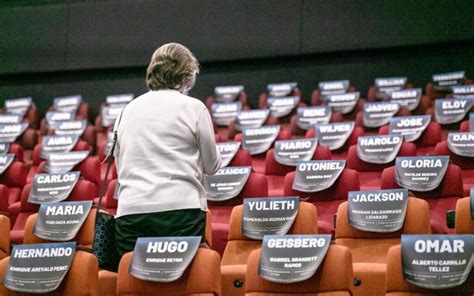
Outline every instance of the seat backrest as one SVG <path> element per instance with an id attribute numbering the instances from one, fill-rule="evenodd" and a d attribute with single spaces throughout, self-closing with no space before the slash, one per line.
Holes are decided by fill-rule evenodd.
<path id="1" fill-rule="evenodd" d="M 0 184 L 4 184 L 8 187 L 17 187 L 21 188 L 25 186 L 28 172 L 26 165 L 24 163 L 17 160 L 14 160 L 11 164 L 0 176 Z"/>
<path id="2" fill-rule="evenodd" d="M 408 199 L 407 209 L 404 223 L 402 229 L 396 232 L 386 233 L 369 232 L 360 230 L 355 228 L 349 223 L 348 206 L 348 201 L 340 204 L 337 212 L 336 225 L 336 243 L 338 239 L 381 239 L 400 238 L 401 234 L 430 234 L 431 232 L 430 217 L 429 206 L 427 202 L 421 199 L 410 197 Z"/>
<path id="3" fill-rule="evenodd" d="M 289 166 L 281 164 L 274 159 L 274 147 L 273 149 L 268 150 L 266 155 L 265 164 L 265 175 L 276 175 L 283 176 L 290 172 L 295 170 L 295 166 Z M 312 160 L 331 160 L 332 156 L 331 152 L 326 146 L 318 145 L 313 155 Z"/>
<path id="4" fill-rule="evenodd" d="M 162 283 L 140 280 L 129 274 L 129 269 L 133 252 L 126 253 L 122 258 L 119 265 L 117 283 L 117 295 L 167 295 L 171 296 L 192 295 L 197 294 L 203 296 L 216 296 L 221 295 L 221 285 L 220 260 L 218 253 L 212 250 L 203 248 L 199 248 L 192 262 L 182 276 L 178 280 L 168 283 Z"/>
<path id="5" fill-rule="evenodd" d="M 461 171 L 460 167 L 456 165 L 449 164 L 446 172 L 443 179 L 440 184 L 436 189 L 430 191 L 424 192 L 412 191 L 415 196 L 421 198 L 428 199 L 432 198 L 455 197 L 462 197 L 463 193 L 463 185 Z M 402 188 L 395 182 L 395 166 L 385 168 L 382 174 L 381 181 L 381 189 L 393 189 Z"/>
<path id="6" fill-rule="evenodd" d="M 359 126 L 354 126 L 353 132 L 352 133 L 349 137 L 346 142 L 342 147 L 338 149 L 338 151 L 342 151 L 347 150 L 349 146 L 356 145 L 358 140 L 359 136 L 364 136 L 365 132 L 363 128 Z M 305 138 L 315 138 L 316 136 L 316 131 L 313 127 L 313 129 L 308 130 L 305 135 Z"/>
<path id="7" fill-rule="evenodd" d="M 231 161 L 228 166 L 252 166 L 252 161 L 250 153 L 248 151 L 241 149 L 239 149 L 234 157 Z"/>
<path id="8" fill-rule="evenodd" d="M 458 166 L 462 169 L 474 170 L 474 162 L 472 157 L 467 157 L 458 155 L 450 151 L 447 144 L 447 141 L 443 141 L 441 142 L 440 142 L 436 145 L 434 154 L 437 155 L 446 155 L 450 156 L 450 163 L 452 163 Z"/>
<path id="9" fill-rule="evenodd" d="M 208 201 L 208 205 L 211 207 L 216 206 L 220 207 L 221 206 L 231 206 L 238 205 L 242 204 L 244 198 L 253 197 L 264 197 L 268 196 L 268 184 L 266 176 L 262 174 L 252 172 L 249 177 L 244 187 L 240 193 L 235 197 L 229 200 L 216 202 Z"/>
<path id="10" fill-rule="evenodd" d="M 24 148 L 18 144 L 14 143 L 11 143 L 9 149 L 9 153 L 11 153 L 15 154 L 15 157 L 18 161 L 23 162 L 24 160 L 23 161 L 24 152 Z"/>
<path id="11" fill-rule="evenodd" d="M 0 260 L 6 257 L 10 254 L 10 219 L 6 216 L 4 215 L 0 215 Z"/>
<path id="12" fill-rule="evenodd" d="M 474 234 L 474 221 L 471 216 L 471 197 L 466 197 L 458 200 L 456 205 L 455 226 L 455 230 L 456 234 Z"/>
<path id="13" fill-rule="evenodd" d="M 470 124 L 469 120 L 465 120 L 461 122 L 459 131 L 462 132 L 469 132 L 470 130 Z"/>
<path id="14" fill-rule="evenodd" d="M 32 165 L 37 166 L 45 159 L 41 158 L 42 143 L 38 143 L 34 148 L 32 154 L 31 159 L 32 157 Z M 79 140 L 73 148 L 72 151 L 90 151 L 91 149 L 90 145 L 85 141 L 81 140 Z"/>
<path id="15" fill-rule="evenodd" d="M 92 208 L 78 233 L 72 240 L 73 241 L 77 242 L 78 245 L 83 246 L 89 247 L 93 245 L 94 230 L 96 209 Z M 23 240 L 23 244 L 30 244 L 47 243 L 52 241 L 47 240 L 37 237 L 34 233 L 34 228 L 38 214 L 39 213 L 34 214 L 29 216 L 26 222 L 24 235 Z"/>
<path id="16" fill-rule="evenodd" d="M 279 295 L 283 296 L 298 295 L 315 295 L 315 293 L 339 293 L 336 295 L 351 295 L 350 289 L 353 275 L 352 264 L 352 256 L 350 250 L 344 246 L 331 245 L 328 250 L 325 258 L 314 275 L 309 279 L 304 281 L 291 284 L 283 284 L 271 282 L 264 279 L 258 274 L 258 269 L 261 250 L 253 251 L 250 255 L 247 267 L 247 274 L 245 288 L 245 295 Z"/>
<path id="17" fill-rule="evenodd" d="M 438 143 L 442 141 L 441 125 L 439 123 L 431 121 L 425 130 L 422 134 L 417 140 L 413 142 L 418 148 L 423 147 L 435 146 Z M 380 126 L 379 133 L 381 135 L 385 135 L 389 134 L 389 125 L 385 125 L 381 127 Z"/>
<path id="18" fill-rule="evenodd" d="M 230 219 L 228 241 L 222 259 L 222 265 L 239 264 L 246 264 L 249 254 L 254 250 L 261 247 L 261 241 L 248 238 L 242 232 L 242 217 L 243 205 L 240 205 L 233 208 Z M 313 204 L 305 202 L 301 202 L 294 222 L 287 234 L 318 234 L 317 221 L 317 212 L 316 208 Z"/>
<path id="19" fill-rule="evenodd" d="M 386 164 L 381 164 L 369 163 L 362 160 L 358 157 L 357 152 L 357 145 L 352 145 L 349 149 L 347 157 L 347 166 L 348 168 L 356 170 L 360 172 L 364 172 L 383 171 L 384 168 L 394 165 L 394 161 Z M 397 156 L 416 156 L 416 145 L 412 143 L 403 142 L 401 146 Z"/>
<path id="20" fill-rule="evenodd" d="M 66 200 L 69 201 L 82 201 L 93 200 L 96 196 L 96 185 L 89 181 L 83 179 L 79 179 L 71 192 L 69 196 Z M 39 205 L 30 203 L 29 204 L 28 199 L 33 184 L 27 184 L 23 189 L 21 195 L 21 199 L 20 212 L 37 212 L 39 208 Z"/>
<path id="21" fill-rule="evenodd" d="M 347 199 L 348 193 L 350 191 L 360 191 L 359 173 L 356 171 L 351 169 L 345 168 L 339 177 L 332 186 L 324 190 L 317 192 L 310 193 L 298 191 L 292 189 L 293 181 L 295 176 L 295 172 L 291 172 L 286 175 L 284 181 L 284 196 L 299 196 L 304 199 L 309 198 L 308 202 L 321 201 L 336 200 L 340 200 Z"/>
<path id="22" fill-rule="evenodd" d="M 52 296 L 73 296 L 82 295 L 97 296 L 98 274 L 99 271 L 97 258 L 93 254 L 83 251 L 77 250 L 71 264 L 70 268 L 58 289 L 54 292 L 43 294 L 41 295 Z M 24 293 L 20 293 L 12 291 L 4 287 L 3 282 L 0 286 L 0 295 L 4 296 L 27 295 Z M 0 278 L 3 278 L 9 263 L 9 257 L 0 261 Z"/>
<path id="23" fill-rule="evenodd" d="M 391 295 L 395 296 L 404 295 L 436 295 L 440 294 L 447 295 L 470 295 L 474 294 L 474 273 L 472 272 L 464 284 L 456 288 L 439 290 L 425 289 L 411 284 L 404 280 L 402 268 L 401 250 L 401 246 L 397 245 L 390 248 L 387 255 L 386 291 L 386 295 Z"/>
<path id="24" fill-rule="evenodd" d="M 100 172 L 101 172 L 100 167 L 100 162 L 97 156 L 89 156 L 83 161 L 74 167 L 71 171 L 80 171 L 82 177 L 94 183 L 98 187 L 101 181 Z M 44 169 L 45 161 L 42 161 L 38 168 L 38 173 L 47 173 Z M 98 188 L 96 194 L 98 196 Z"/>

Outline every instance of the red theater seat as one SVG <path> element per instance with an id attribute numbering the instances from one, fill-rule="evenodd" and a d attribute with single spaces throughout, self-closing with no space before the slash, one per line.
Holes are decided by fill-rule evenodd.
<path id="1" fill-rule="evenodd" d="M 27 184 L 23 189 L 21 196 L 21 201 L 14 204 L 9 207 L 10 212 L 15 216 L 14 223 L 12 230 L 10 233 L 12 242 L 19 244 L 23 242 L 24 232 L 26 222 L 29 216 L 39 211 L 39 205 L 30 203 L 27 201 L 33 184 Z M 77 183 L 66 201 L 80 201 L 93 200 L 96 196 L 96 186 L 90 181 L 79 179 Z"/>
<path id="2" fill-rule="evenodd" d="M 441 127 L 438 123 L 431 121 L 425 130 L 422 134 L 417 140 L 413 142 L 417 148 L 417 155 L 421 156 L 428 155 L 432 154 L 437 143 L 442 142 L 442 136 Z M 380 127 L 379 132 L 380 135 L 385 135 L 389 134 L 389 125 L 384 126 Z"/>
<path id="3" fill-rule="evenodd" d="M 474 220 L 471 216 L 471 205 L 470 205 L 472 197 L 466 197 L 458 200 L 456 205 L 455 226 L 455 230 L 456 234 L 474 234 Z"/>
<path id="4" fill-rule="evenodd" d="M 352 133 L 349 137 L 344 145 L 339 149 L 332 151 L 333 158 L 336 159 L 346 159 L 347 157 L 347 153 L 350 146 L 355 145 L 356 145 L 360 136 L 364 136 L 365 132 L 363 128 L 355 125 Z M 306 132 L 305 137 L 306 138 L 316 138 L 316 131 L 315 129 L 311 129 Z"/>
<path id="5" fill-rule="evenodd" d="M 461 168 L 462 177 L 464 192 L 464 196 L 469 196 L 470 187 L 474 187 L 474 158 L 468 157 L 460 156 L 451 152 L 448 147 L 447 141 L 442 141 L 436 145 L 434 155 L 450 155 L 450 163 L 457 165 Z"/>
<path id="6" fill-rule="evenodd" d="M 360 178 L 361 190 L 371 190 L 380 189 L 380 186 L 382 171 L 386 168 L 394 165 L 394 161 L 386 164 L 379 164 L 369 163 L 362 160 L 358 157 L 357 152 L 357 145 L 354 145 L 349 148 L 347 159 L 347 167 L 355 170 L 359 172 Z M 403 142 L 401 147 L 397 156 L 416 156 L 416 147 L 413 143 Z"/>
<path id="7" fill-rule="evenodd" d="M 461 122 L 459 131 L 462 132 L 469 132 L 470 130 L 470 124 L 469 120 L 465 120 Z"/>
<path id="8" fill-rule="evenodd" d="M 20 200 L 21 192 L 22 188 L 25 186 L 27 179 L 27 168 L 24 163 L 17 160 L 14 160 L 8 168 L 4 172 L 0 177 L 0 183 L 8 187 L 9 196 L 8 199 L 8 204 L 10 205 Z"/>
<path id="9" fill-rule="evenodd" d="M 7 216 L 3 215 L 0 215 L 0 260 L 10 255 L 10 220 Z"/>
<path id="10" fill-rule="evenodd" d="M 430 207 L 432 232 L 440 234 L 452 233 L 453 231 L 448 228 L 446 224 L 446 212 L 455 209 L 457 200 L 463 196 L 463 189 L 461 171 L 460 167 L 452 164 L 449 164 L 443 179 L 438 187 L 433 190 L 425 192 L 411 191 L 414 196 L 420 198 L 425 199 L 428 203 Z M 381 185 L 381 189 L 390 189 L 401 188 L 395 181 L 395 166 L 384 169 L 382 174 Z"/>
<path id="11" fill-rule="evenodd" d="M 290 120 L 290 132 L 291 136 L 301 136 L 305 135 L 306 131 L 300 128 L 297 123 L 297 119 L 298 119 L 297 115 L 293 115 Z M 331 123 L 344 121 L 344 116 L 339 112 L 333 112 L 331 117 L 330 120 Z"/>
<path id="12" fill-rule="evenodd" d="M 116 186 L 118 181 L 117 179 L 116 179 L 109 181 L 106 192 L 102 199 L 101 208 L 105 209 L 109 214 L 114 215 L 116 214 L 118 204 L 118 200 L 114 198 Z M 94 199 L 94 203 L 98 205 L 99 199 L 98 197 Z"/>
<path id="13" fill-rule="evenodd" d="M 351 169 L 345 168 L 339 177 L 332 186 L 322 191 L 310 193 L 303 192 L 292 189 L 293 180 L 295 176 L 295 172 L 291 172 L 286 175 L 284 181 L 284 187 L 283 196 L 298 196 L 303 200 L 314 204 L 318 211 L 318 233 L 334 233 L 334 217 L 340 204 L 347 200 L 348 192 L 351 191 L 360 191 L 359 174 L 357 171 Z"/>
<path id="14" fill-rule="evenodd" d="M 274 158 L 274 150 L 273 148 L 267 151 L 265 163 L 265 174 L 267 177 L 269 185 L 269 196 L 280 196 L 283 194 L 283 190 L 284 176 L 291 171 L 295 171 L 296 167 L 294 166 L 288 166 L 278 163 Z M 315 152 L 313 155 L 312 160 L 330 160 L 332 157 L 331 151 L 326 147 L 321 145 L 317 145 Z"/>
<path id="15" fill-rule="evenodd" d="M 268 185 L 266 176 L 261 174 L 252 172 L 247 182 L 239 195 L 229 200 L 218 202 L 208 201 L 208 206 L 212 215 L 212 228 L 213 232 L 212 236 L 213 242 L 213 248 L 221 254 L 223 253 L 227 240 L 229 229 L 229 222 L 231 213 L 234 206 L 242 204 L 244 198 L 255 197 L 268 197 Z"/>
<path id="16" fill-rule="evenodd" d="M 126 253 L 121 259 L 118 272 L 117 289 L 117 295 L 126 296 L 136 295 L 151 296 L 157 295 L 178 296 L 182 296 L 186 295 L 193 296 L 217 296 L 221 295 L 220 257 L 215 251 L 203 248 L 199 248 L 193 260 L 179 280 L 167 283 L 162 283 L 140 280 L 131 275 L 129 272 L 133 252 Z"/>
<path id="17" fill-rule="evenodd" d="M 19 161 L 24 162 L 24 148 L 20 145 L 15 143 L 11 143 L 9 148 L 8 153 L 12 153 L 15 154 L 15 158 Z"/>
<path id="18" fill-rule="evenodd" d="M 296 295 L 309 296 L 313 295 L 320 296 L 326 295 L 338 296 L 351 295 L 351 288 L 353 279 L 352 260 L 352 256 L 349 249 L 342 246 L 331 245 L 329 248 L 323 261 L 314 275 L 310 278 L 304 281 L 290 284 L 276 283 L 268 281 L 261 277 L 258 273 L 258 269 L 261 250 L 253 251 L 250 255 L 247 267 L 247 279 L 245 287 L 245 296 L 291 296 Z"/>

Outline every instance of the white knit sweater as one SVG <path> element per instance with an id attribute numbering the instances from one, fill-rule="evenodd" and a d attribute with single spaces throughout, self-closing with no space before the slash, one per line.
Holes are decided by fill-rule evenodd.
<path id="1" fill-rule="evenodd" d="M 133 214 L 158 212 L 182 209 L 199 208 L 206 211 L 207 207 L 204 188 L 202 184 L 203 173 L 213 174 L 220 168 L 221 160 L 220 154 L 215 142 L 213 127 L 209 112 L 202 102 L 173 90 L 159 90 L 146 93 L 130 102 L 124 110 L 119 125 L 117 120 L 115 127 L 118 131 L 118 139 L 115 154 L 119 184 L 119 195 L 118 208 L 116 217 Z"/>

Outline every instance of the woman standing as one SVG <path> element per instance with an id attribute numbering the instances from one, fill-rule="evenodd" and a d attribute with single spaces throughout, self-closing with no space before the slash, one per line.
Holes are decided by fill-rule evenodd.
<path id="1" fill-rule="evenodd" d="M 116 224 L 116 239 L 117 249 L 120 255 L 133 250 L 137 237 L 172 236 L 204 236 L 207 203 L 202 183 L 204 174 L 214 174 L 220 168 L 221 158 L 215 142 L 212 122 L 208 111 L 202 102 L 185 94 L 194 86 L 199 64 L 190 50 L 178 43 L 168 43 L 155 50 L 147 70 L 146 82 L 150 91 L 138 97 L 128 104 L 115 124 L 118 135 L 115 157 L 118 171 L 119 194 Z"/>

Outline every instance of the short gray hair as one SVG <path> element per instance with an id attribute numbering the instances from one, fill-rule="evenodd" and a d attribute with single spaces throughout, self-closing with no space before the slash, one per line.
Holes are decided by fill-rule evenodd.
<path id="1" fill-rule="evenodd" d="M 168 43 L 158 48 L 153 54 L 147 70 L 146 80 L 147 86 L 150 90 L 169 89 L 181 90 L 185 89 L 189 90 L 194 86 L 196 73 L 199 73 L 199 63 L 191 51 L 184 46 L 178 43 Z"/>

